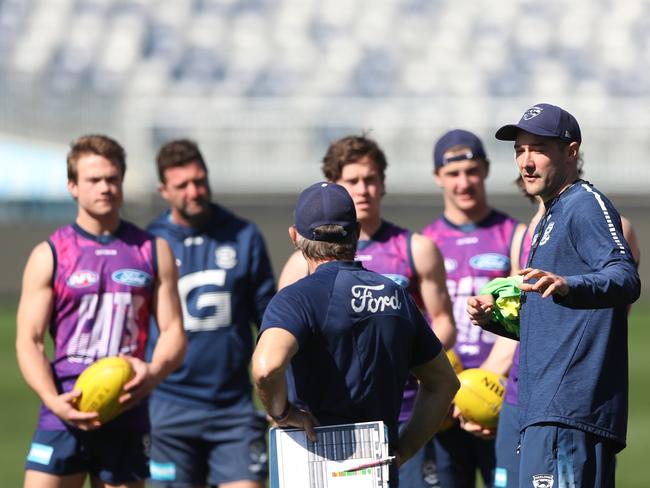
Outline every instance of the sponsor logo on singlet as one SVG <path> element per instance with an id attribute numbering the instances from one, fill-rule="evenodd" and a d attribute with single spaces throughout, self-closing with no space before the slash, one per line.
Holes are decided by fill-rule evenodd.
<path id="1" fill-rule="evenodd" d="M 67 283 L 70 286 L 74 288 L 82 288 L 86 287 L 91 286 L 97 282 L 100 276 L 95 272 L 90 270 L 77 270 L 68 278 Z"/>
<path id="2" fill-rule="evenodd" d="M 475 236 L 469 236 L 471 237 L 466 237 L 458 238 L 456 241 L 456 245 L 459 246 L 469 245 L 476 244 L 479 242 L 479 237 Z"/>
<path id="3" fill-rule="evenodd" d="M 151 283 L 152 279 L 151 275 L 141 270 L 125 268 L 116 271 L 110 276 L 113 281 L 118 283 L 136 287 L 146 287 Z"/>
<path id="4" fill-rule="evenodd" d="M 351 301 L 352 310 L 358 313 L 364 311 L 372 313 L 384 311 L 387 307 L 396 310 L 401 309 L 402 305 L 398 295 L 398 289 L 392 296 L 384 295 L 377 295 L 374 293 L 384 290 L 385 284 L 372 286 L 368 285 L 356 285 L 351 288 L 351 292 L 353 297 Z"/>
<path id="5" fill-rule="evenodd" d="M 100 256 L 116 256 L 119 252 L 115 249 L 96 249 L 95 251 L 95 255 Z"/>
<path id="6" fill-rule="evenodd" d="M 508 256 L 496 253 L 487 253 L 473 256 L 469 262 L 470 266 L 475 269 L 490 271 L 498 270 L 501 271 L 507 271 L 510 267 L 510 261 Z"/>

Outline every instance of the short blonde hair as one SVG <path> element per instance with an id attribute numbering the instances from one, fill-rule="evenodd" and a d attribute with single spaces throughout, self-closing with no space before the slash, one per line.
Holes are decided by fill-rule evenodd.
<path id="1" fill-rule="evenodd" d="M 356 253 L 358 238 L 358 232 L 346 232 L 341 225 L 322 225 L 313 230 L 315 234 L 339 234 L 343 237 L 337 242 L 320 241 L 310 240 L 298 234 L 296 248 L 301 251 L 305 258 L 316 261 L 325 260 L 354 260 Z"/>

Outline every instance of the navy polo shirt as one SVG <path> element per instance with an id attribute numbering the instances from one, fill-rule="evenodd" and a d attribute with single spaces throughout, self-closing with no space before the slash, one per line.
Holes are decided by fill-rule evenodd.
<path id="1" fill-rule="evenodd" d="M 276 294 L 269 304 L 263 318 L 261 333 L 270 328 L 279 327 L 288 331 L 297 338 L 299 350 L 293 358 L 287 375 L 290 401 L 306 408 L 324 425 L 381 420 L 389 427 L 390 445 L 397 446 L 397 425 L 403 390 L 410 368 L 423 364 L 433 359 L 442 349 L 441 344 L 406 291 L 391 280 L 377 273 L 364 269 L 360 263 L 348 261 L 332 261 L 320 265 L 315 272 Z"/>

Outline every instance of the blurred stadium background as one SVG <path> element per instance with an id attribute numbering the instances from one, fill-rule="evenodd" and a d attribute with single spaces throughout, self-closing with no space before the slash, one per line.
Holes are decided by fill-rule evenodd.
<path id="1" fill-rule="evenodd" d="M 215 198 L 258 224 L 267 238 L 276 273 L 291 251 L 286 236 L 296 192 L 320 177 L 320 160 L 329 142 L 343 135 L 367 131 L 384 148 L 389 160 L 385 216 L 417 230 L 441 213 L 441 201 L 430 174 L 432 143 L 448 128 L 464 127 L 482 135 L 492 163 L 488 186 L 493 204 L 526 221 L 533 210 L 511 185 L 516 173 L 511 144 L 498 142 L 492 137 L 497 126 L 517 120 L 524 110 L 536 102 L 551 102 L 572 111 L 582 126 L 586 177 L 607 193 L 637 228 L 644 258 L 650 256 L 650 164 L 650 0 L 507 1 L 393 0 L 0 0 L 0 229 L 2 233 L 0 299 L 11 315 L 19 288 L 21 271 L 31 247 L 57 226 L 74 218 L 74 207 L 66 193 L 64 161 L 68 143 L 83 133 L 104 132 L 121 141 L 128 153 L 125 216 L 143 226 L 163 206 L 155 192 L 154 154 L 161 143 L 176 136 L 197 139 L 209 164 Z M 650 447 L 650 419 L 647 408 L 640 419 L 646 449 Z M 10 347 L 2 358 L 17 375 Z M 650 272 L 647 258 L 641 265 L 642 279 L 647 282 Z M 31 430 L 14 440 L 22 451 Z M 641 472 L 633 478 L 647 481 L 650 476 Z"/>

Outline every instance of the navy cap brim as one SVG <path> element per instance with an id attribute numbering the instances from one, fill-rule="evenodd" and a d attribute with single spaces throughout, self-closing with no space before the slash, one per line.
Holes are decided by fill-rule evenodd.
<path id="1" fill-rule="evenodd" d="M 516 141 L 517 132 L 520 130 L 544 137 L 548 137 L 557 138 L 558 136 L 554 133 L 543 128 L 531 126 L 522 127 L 517 124 L 510 124 L 502 127 L 496 131 L 495 135 L 496 139 L 506 141 Z"/>
<path id="2" fill-rule="evenodd" d="M 497 130 L 495 134 L 496 139 L 501 140 L 508 141 L 512 140 L 513 142 L 516 138 L 516 134 L 518 129 L 517 125 L 513 124 L 509 124 L 502 127 Z"/>

